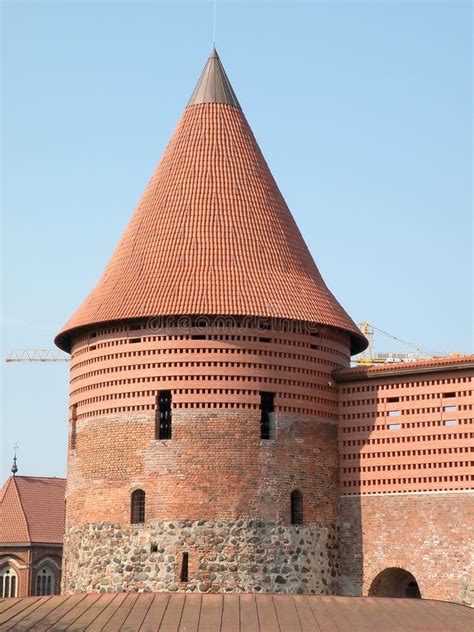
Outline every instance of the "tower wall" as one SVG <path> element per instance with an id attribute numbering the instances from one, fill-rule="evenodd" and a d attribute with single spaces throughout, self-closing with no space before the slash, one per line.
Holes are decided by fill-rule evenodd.
<path id="1" fill-rule="evenodd" d="M 157 329 L 154 323 L 129 323 L 92 330 L 75 338 L 71 363 L 71 409 L 63 588 L 66 593 L 88 590 L 145 590 L 250 591 L 320 593 L 337 591 L 338 572 L 337 547 L 338 460 L 337 455 L 337 389 L 331 378 L 332 369 L 349 365 L 349 335 L 327 328 L 312 330 L 293 322 L 225 321 L 186 326 L 172 320 Z M 172 391 L 172 439 L 164 441 L 155 438 L 156 396 L 161 389 Z M 260 438 L 260 391 L 275 392 L 275 410 L 270 416 L 270 439 Z M 145 523 L 131 525 L 130 498 L 136 488 L 146 492 Z M 303 496 L 304 524 L 291 524 L 290 495 L 296 488 Z M 180 581 L 183 553 L 189 555 L 189 581 Z"/>

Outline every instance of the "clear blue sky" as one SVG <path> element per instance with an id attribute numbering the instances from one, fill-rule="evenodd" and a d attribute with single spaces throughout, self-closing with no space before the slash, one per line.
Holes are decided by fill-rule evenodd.
<path id="1" fill-rule="evenodd" d="M 365 320 L 431 350 L 464 352 L 472 351 L 471 88 L 471 4 L 467 2 L 377 2 L 219 2 L 216 46 L 243 108 L 280 187 L 328 285 L 356 321 Z M 152 2 L 64 2 L 3 2 L 3 172 L 3 349 L 51 347 L 53 336 L 97 281 L 181 114 L 208 55 L 212 41 L 212 3 Z M 2 477 L 8 476 L 13 443 L 18 441 L 21 474 L 65 475 L 68 404 L 68 365 L 2 364 Z M 376 339 L 377 350 L 404 349 L 386 338 Z"/>

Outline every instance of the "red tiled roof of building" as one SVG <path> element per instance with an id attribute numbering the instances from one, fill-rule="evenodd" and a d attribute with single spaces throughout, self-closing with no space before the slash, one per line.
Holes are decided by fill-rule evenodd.
<path id="1" fill-rule="evenodd" d="M 333 375 L 336 380 L 347 381 L 352 378 L 359 379 L 374 377 L 382 375 L 402 374 L 408 374 L 413 372 L 435 370 L 440 370 L 457 367 L 464 368 L 474 367 L 474 355 L 454 355 L 447 357 L 441 357 L 408 362 L 378 364 L 374 365 L 353 367 L 348 369 L 342 369 L 334 371 Z"/>
<path id="2" fill-rule="evenodd" d="M 69 351 L 72 331 L 86 326 L 114 321 L 149 318 L 154 316 L 193 315 L 257 316 L 299 320 L 334 327 L 351 333 L 353 353 L 366 347 L 366 339 L 326 286 L 261 152 L 250 128 L 226 77 L 215 78 L 224 72 L 217 56 L 212 54 L 204 77 L 211 76 L 213 91 L 209 87 L 209 79 L 194 93 L 144 194 L 98 284 L 56 337 L 56 345 Z"/>
<path id="3" fill-rule="evenodd" d="M 61 478 L 18 476 L 12 476 L 7 479 L 0 493 L 0 544 L 11 543 L 62 543 L 64 528 L 64 505 L 66 480 Z"/>

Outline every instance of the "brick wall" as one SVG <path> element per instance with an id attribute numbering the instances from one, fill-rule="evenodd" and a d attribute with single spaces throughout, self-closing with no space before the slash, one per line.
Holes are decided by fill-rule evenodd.
<path id="1" fill-rule="evenodd" d="M 341 558 L 341 590 L 344 595 L 367 595 L 375 578 L 387 568 L 401 568 L 412 574 L 418 583 L 422 598 L 436 599 L 474 604 L 473 580 L 474 562 L 474 492 L 451 492 L 453 493 L 405 494 L 341 497 L 340 501 L 341 515 L 340 550 Z"/>
<path id="2" fill-rule="evenodd" d="M 369 373 L 366 379 L 345 379 L 339 386 L 339 440 L 341 493 L 346 494 L 455 490 L 474 488 L 474 421 L 473 417 L 474 397 L 474 371 L 472 366 L 442 366 L 423 371 L 414 362 L 412 367 L 406 365 L 388 375 L 381 370 Z"/>
<path id="3" fill-rule="evenodd" d="M 66 525 L 104 521 L 127 524 L 130 520 L 130 495 L 135 488 L 143 489 L 147 496 L 147 517 L 151 519 L 191 519 L 221 520 L 246 518 L 290 521 L 290 495 L 294 488 L 303 493 L 305 522 L 335 523 L 337 507 L 337 478 L 336 425 L 288 413 L 273 414 L 274 438 L 267 440 L 260 439 L 260 417 L 256 411 L 242 412 L 187 411 L 173 413 L 173 438 L 169 441 L 154 440 L 154 414 L 128 413 L 78 422 L 76 448 L 70 451 L 66 504 Z"/>

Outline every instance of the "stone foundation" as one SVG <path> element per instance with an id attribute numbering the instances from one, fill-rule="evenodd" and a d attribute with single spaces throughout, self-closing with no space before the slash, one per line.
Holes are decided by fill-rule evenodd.
<path id="1" fill-rule="evenodd" d="M 125 530 L 111 523 L 102 523 L 71 527 L 66 533 L 64 545 L 63 593 L 135 591 L 230 592 L 251 592 L 315 594 L 335 594 L 338 590 L 337 534 L 334 527 L 328 528 L 313 524 L 299 526 L 255 521 L 210 522 L 198 521 L 153 521 L 147 526 Z M 189 555 L 188 581 L 180 581 L 183 552 Z"/>

